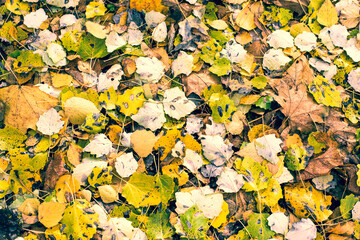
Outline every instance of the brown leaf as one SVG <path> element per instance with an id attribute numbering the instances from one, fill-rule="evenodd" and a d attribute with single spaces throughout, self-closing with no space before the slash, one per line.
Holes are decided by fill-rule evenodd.
<path id="1" fill-rule="evenodd" d="M 348 6 L 342 9 L 340 13 L 340 23 L 349 29 L 351 28 L 355 28 L 358 24 L 360 21 L 360 15 L 359 11 L 360 9 L 358 5 L 354 3 L 351 3 L 351 6 Z"/>
<path id="2" fill-rule="evenodd" d="M 326 175 L 334 168 L 338 166 L 343 165 L 343 160 L 340 155 L 338 149 L 338 143 L 333 140 L 331 135 L 326 133 L 318 133 L 314 138 L 319 142 L 324 143 L 329 147 L 326 151 L 320 155 L 316 157 L 311 159 L 308 164 L 304 171 L 300 173 L 300 179 L 305 180 L 314 178 L 320 176 Z"/>
<path id="3" fill-rule="evenodd" d="M 347 236 L 343 236 L 335 234 L 330 234 L 328 237 L 329 240 L 351 240 L 355 239 L 355 238 Z"/>
<path id="4" fill-rule="evenodd" d="M 355 223 L 351 221 L 347 221 L 349 222 L 341 222 L 337 224 L 334 226 L 330 226 L 326 228 L 326 232 L 342 235 L 346 235 L 350 236 L 353 234 L 355 226 Z"/>
<path id="5" fill-rule="evenodd" d="M 27 128 L 36 129 L 36 124 L 39 118 L 39 116 L 51 108 L 57 106 L 59 100 L 43 92 L 36 87 L 32 86 L 23 86 L 13 85 L 11 86 L 0 89 L 0 100 L 4 102 L 6 106 L 5 115 L 5 124 L 17 128 L 26 134 Z"/>
<path id="6" fill-rule="evenodd" d="M 55 188 L 56 183 L 60 176 L 64 175 L 65 174 L 70 172 L 64 168 L 65 166 L 65 162 L 62 156 L 62 153 L 56 152 L 58 153 L 55 153 L 53 158 L 50 162 L 47 168 L 45 173 L 44 190 L 48 191 Z"/>
<path id="7" fill-rule="evenodd" d="M 293 65 L 289 68 L 282 79 L 272 79 L 269 83 L 273 88 L 277 90 L 278 94 L 273 96 L 276 101 L 282 106 L 281 110 L 284 115 L 289 118 L 291 128 L 300 130 L 301 131 L 311 131 L 315 127 L 313 122 L 324 123 L 323 117 L 327 116 L 327 110 L 323 105 L 317 104 L 309 94 L 308 95 L 306 84 L 314 78 L 313 73 L 306 58 L 302 56 L 295 61 Z"/>
<path id="8" fill-rule="evenodd" d="M 201 92 L 206 88 L 210 86 L 215 84 L 219 84 L 220 82 L 219 78 L 215 75 L 211 73 L 206 69 L 197 73 L 192 72 L 189 76 L 182 78 L 183 83 L 185 86 L 185 92 L 186 96 L 191 95 L 189 94 L 194 93 L 200 96 L 201 96 Z"/>
<path id="9" fill-rule="evenodd" d="M 360 195 L 360 189 L 358 185 L 357 184 L 358 176 L 357 178 L 358 167 L 357 169 L 356 165 L 345 165 L 347 166 L 343 166 L 342 168 L 345 172 L 347 179 L 347 189 L 351 192 L 357 195 Z"/>

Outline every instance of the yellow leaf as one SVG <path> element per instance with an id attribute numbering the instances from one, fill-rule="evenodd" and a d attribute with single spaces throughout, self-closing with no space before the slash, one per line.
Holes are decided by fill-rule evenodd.
<path id="1" fill-rule="evenodd" d="M 71 197 L 72 196 L 77 192 L 80 190 L 80 185 L 78 181 L 73 177 L 70 175 L 62 175 L 58 180 L 55 186 L 55 188 L 57 199 L 60 203 L 64 203 L 68 202 L 66 197 L 69 193 Z"/>
<path id="2" fill-rule="evenodd" d="M 52 202 L 44 202 L 39 206 L 38 211 L 38 218 L 41 223 L 47 228 L 50 228 L 56 226 L 61 220 L 66 207 L 66 203 Z"/>
<path id="3" fill-rule="evenodd" d="M 56 225 L 55 227 L 46 229 L 45 233 L 46 239 L 65 240 L 67 240 L 67 237 L 60 232 L 60 225 Z"/>
<path id="4" fill-rule="evenodd" d="M 36 198 L 28 198 L 19 206 L 18 211 L 19 211 L 25 215 L 30 216 L 36 216 L 37 214 L 38 208 L 40 204 L 40 201 Z"/>
<path id="5" fill-rule="evenodd" d="M 176 178 L 178 180 L 179 186 L 185 185 L 189 179 L 189 177 L 188 173 L 183 170 L 182 169 L 180 173 L 180 167 L 181 163 L 179 160 L 175 160 L 177 161 L 174 161 L 170 164 L 163 167 L 162 166 L 162 170 L 163 174 L 168 176 L 172 178 Z"/>
<path id="6" fill-rule="evenodd" d="M 223 224 L 227 222 L 227 215 L 229 214 L 229 210 L 228 205 L 225 201 L 223 201 L 222 210 L 218 216 L 211 222 L 211 224 L 214 228 L 218 228 Z"/>
<path id="7" fill-rule="evenodd" d="M 130 140 L 134 151 L 141 157 L 147 157 L 152 151 L 154 146 L 158 139 L 154 134 L 153 132 L 145 130 L 138 130 L 131 134 Z"/>
<path id="8" fill-rule="evenodd" d="M 56 73 L 51 72 L 51 79 L 53 87 L 58 88 L 60 88 L 66 86 L 70 86 L 73 80 L 73 78 L 72 76 L 68 74 L 64 74 Z"/>
<path id="9" fill-rule="evenodd" d="M 312 186 L 310 182 L 300 182 L 284 187 L 285 200 L 289 207 L 298 218 L 309 218 L 313 219 L 318 222 L 320 222 L 328 219 L 328 218 L 332 213 L 332 211 L 328 209 L 330 206 L 332 197 L 328 195 L 324 195 L 323 192 L 317 190 Z"/>
<path id="10" fill-rule="evenodd" d="M 261 204 L 271 207 L 275 206 L 278 202 L 283 196 L 281 187 L 277 180 L 272 178 L 271 178 L 266 189 L 260 190 L 259 193 L 261 197 Z M 257 194 L 257 192 L 255 195 L 256 198 Z"/>
<path id="11" fill-rule="evenodd" d="M 6 0 L 5 5 L 8 10 L 17 15 L 25 15 L 29 12 L 30 8 L 29 4 L 23 1 L 17 0 Z"/>
<path id="12" fill-rule="evenodd" d="M 176 129 L 172 129 L 172 130 L 167 131 L 165 135 L 160 137 L 158 141 L 156 143 L 154 147 L 154 148 L 160 152 L 160 160 L 164 160 L 171 151 L 174 146 L 175 146 L 176 140 L 177 139 L 181 137 L 181 133 L 180 131 Z"/>
<path id="13" fill-rule="evenodd" d="M 142 87 L 134 87 L 134 88 L 126 90 L 123 94 L 118 96 L 118 101 L 116 102 L 116 106 L 120 109 L 119 111 L 127 116 L 131 116 L 137 113 L 138 111 L 142 106 L 145 100 L 146 100 L 144 96 L 144 91 Z"/>
<path id="14" fill-rule="evenodd" d="M 336 10 L 334 6 L 330 0 L 325 0 L 318 11 L 317 18 L 317 20 L 320 24 L 324 26 L 329 27 L 337 23 L 338 21 L 337 11 Z"/>
<path id="15" fill-rule="evenodd" d="M 242 9 L 238 15 L 235 20 L 235 23 L 240 27 L 244 29 L 249 31 L 255 28 L 256 28 L 255 22 L 254 20 L 255 16 L 253 12 L 251 10 L 250 5 L 248 5 Z"/>
<path id="16" fill-rule="evenodd" d="M 4 180 L 0 180 L 0 199 L 4 198 L 10 188 L 10 186 L 9 182 Z"/>
<path id="17" fill-rule="evenodd" d="M 149 12 L 153 10 L 159 12 L 161 12 L 162 9 L 164 9 L 164 7 L 161 3 L 161 0 L 130 0 L 130 8 L 133 9 L 137 9 L 135 10 L 142 12 L 140 11 L 144 10 L 147 12 Z"/>
<path id="18" fill-rule="evenodd" d="M 104 15 L 107 9 L 104 5 L 104 3 L 103 2 L 91 1 L 86 7 L 86 14 L 85 12 L 86 18 L 92 18 L 96 16 L 100 16 Z"/>

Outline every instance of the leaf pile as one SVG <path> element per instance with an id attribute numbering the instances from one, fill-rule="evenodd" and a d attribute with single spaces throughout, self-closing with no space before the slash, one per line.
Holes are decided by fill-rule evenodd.
<path id="1" fill-rule="evenodd" d="M 205 1 L 201 0 L 135 0 L 123 1 L 81 0 L 0 0 L 0 239 L 100 239 L 104 240 L 137 239 L 260 239 L 360 239 L 360 132 L 357 128 L 360 120 L 360 37 L 359 33 L 360 9 L 358 1 L 304 0 L 251 1 L 239 0 Z"/>

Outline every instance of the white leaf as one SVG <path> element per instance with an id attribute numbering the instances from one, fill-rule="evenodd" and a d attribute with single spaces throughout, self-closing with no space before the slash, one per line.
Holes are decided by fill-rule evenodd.
<path id="1" fill-rule="evenodd" d="M 152 37 L 154 41 L 159 42 L 164 42 L 167 36 L 167 29 L 166 24 L 165 22 L 161 22 L 161 23 L 157 25 L 154 29 L 152 33 Z"/>
<path id="2" fill-rule="evenodd" d="M 178 76 L 180 74 L 184 74 L 188 76 L 192 71 L 193 65 L 194 67 L 193 61 L 194 59 L 192 55 L 188 55 L 186 52 L 182 51 L 180 51 L 180 52 L 175 60 L 173 61 L 172 66 L 172 70 L 174 77 Z"/>
<path id="3" fill-rule="evenodd" d="M 357 39 L 355 38 L 350 38 L 347 43 L 343 49 L 344 49 L 349 57 L 355 62 L 359 62 L 360 60 L 360 49 L 356 46 L 357 42 Z"/>
<path id="4" fill-rule="evenodd" d="M 224 29 L 228 28 L 228 24 L 223 20 L 213 20 L 215 21 L 211 21 L 209 24 L 211 27 L 217 30 L 226 30 Z"/>
<path id="5" fill-rule="evenodd" d="M 154 57 L 153 58 L 145 57 L 140 57 L 135 60 L 136 66 L 136 72 L 141 80 L 148 83 L 155 83 L 157 82 L 163 77 L 164 73 L 165 66 L 164 65 L 161 61 Z"/>
<path id="6" fill-rule="evenodd" d="M 186 212 L 191 207 L 196 204 L 203 213 L 205 217 L 212 219 L 218 216 L 222 210 L 223 199 L 223 195 L 220 193 L 215 193 L 209 186 L 205 186 L 191 191 L 192 192 L 179 192 L 175 193 L 176 201 L 176 205 L 177 207 L 175 211 L 180 215 Z"/>
<path id="7" fill-rule="evenodd" d="M 238 173 L 234 170 L 230 168 L 226 167 L 225 166 L 219 177 L 216 183 L 220 189 L 227 193 L 235 193 L 239 191 L 245 183 L 245 182 L 242 175 Z"/>
<path id="8" fill-rule="evenodd" d="M 352 69 L 349 74 L 348 77 L 348 82 L 350 85 L 350 86 L 354 88 L 354 90 L 359 92 L 360 90 L 360 68 L 355 68 L 357 69 Z"/>
<path id="9" fill-rule="evenodd" d="M 72 175 L 81 185 L 85 185 L 88 177 L 91 173 L 94 167 L 104 168 L 107 167 L 108 163 L 105 161 L 98 160 L 91 158 L 84 158 L 81 163 L 76 166 L 73 170 L 73 174 Z"/>
<path id="10" fill-rule="evenodd" d="M 292 60 L 284 54 L 281 49 L 270 49 L 264 54 L 263 59 L 263 67 L 264 67 L 270 70 L 281 70 L 283 66 L 284 66 Z"/>
<path id="11" fill-rule="evenodd" d="M 57 35 L 54 33 L 46 29 L 47 30 L 40 31 L 38 35 L 38 37 L 34 42 L 30 43 L 31 46 L 37 49 L 45 50 L 48 45 L 49 44 L 57 39 Z"/>
<path id="12" fill-rule="evenodd" d="M 210 124 L 206 124 L 205 135 L 214 136 L 219 135 L 219 136 L 223 135 L 226 131 L 225 125 L 222 123 L 218 123 L 214 122 L 212 117 L 209 118 L 209 119 L 211 122 L 211 126 Z"/>
<path id="13" fill-rule="evenodd" d="M 360 201 L 358 201 L 354 206 L 351 213 L 352 215 L 352 219 L 359 221 L 360 221 Z"/>
<path id="14" fill-rule="evenodd" d="M 281 234 L 285 235 L 286 231 L 287 232 L 289 224 L 289 217 L 287 217 L 284 213 L 280 212 L 275 212 L 277 213 L 273 213 L 267 218 L 268 222 L 268 226 L 269 225 L 271 230 L 279 234 Z"/>
<path id="15" fill-rule="evenodd" d="M 71 14 L 67 14 L 63 15 L 60 19 L 60 27 L 63 28 L 61 27 L 66 27 L 74 24 L 75 22 L 76 24 L 77 19 L 75 15 Z"/>
<path id="16" fill-rule="evenodd" d="M 232 147 L 231 143 L 226 144 L 221 136 L 208 136 L 204 135 L 206 136 L 202 136 L 201 142 L 203 149 L 203 153 L 206 159 L 210 161 L 212 163 L 217 166 L 222 166 L 228 160 L 229 160 L 233 153 Z"/>
<path id="17" fill-rule="evenodd" d="M 349 35 L 349 34 L 346 27 L 342 25 L 336 24 L 338 25 L 333 25 L 329 28 L 330 36 L 331 39 L 334 45 L 338 47 L 343 47 L 345 46 L 347 42 L 347 38 Z"/>
<path id="18" fill-rule="evenodd" d="M 83 79 L 82 78 L 83 82 L 83 86 L 84 85 L 88 87 L 92 87 L 95 86 L 98 82 L 98 78 L 95 72 L 92 73 L 92 74 L 84 72 L 81 72 Z"/>
<path id="19" fill-rule="evenodd" d="M 114 64 L 106 73 L 102 73 L 99 75 L 97 87 L 98 92 L 102 92 L 111 88 L 112 87 L 113 87 L 115 91 L 118 87 L 120 83 L 120 81 L 124 73 L 120 64 Z"/>
<path id="20" fill-rule="evenodd" d="M 283 167 L 283 170 L 280 176 L 279 177 L 275 177 L 275 179 L 279 182 L 277 183 L 281 184 L 289 182 L 293 182 L 294 180 L 294 178 L 290 171 L 287 169 L 289 168 Z"/>
<path id="21" fill-rule="evenodd" d="M 124 218 L 119 218 L 115 217 L 109 219 L 109 223 L 108 226 L 102 234 L 102 240 L 143 240 L 147 239 L 146 234 L 138 228 L 134 228 L 132 225 L 132 222 Z"/>
<path id="22" fill-rule="evenodd" d="M 203 122 L 201 118 L 193 117 L 188 117 L 186 120 L 186 128 L 185 126 L 186 131 L 190 134 L 198 133 L 202 127 L 203 126 Z"/>
<path id="23" fill-rule="evenodd" d="M 185 144 L 181 141 L 177 141 L 175 145 L 172 149 L 172 156 L 175 157 L 179 158 L 183 158 L 185 154 Z"/>
<path id="24" fill-rule="evenodd" d="M 317 38 L 314 33 L 309 32 L 305 31 L 295 37 L 295 44 L 299 49 L 299 50 L 303 52 L 305 51 L 309 51 L 313 50 L 316 46 Z"/>
<path id="25" fill-rule="evenodd" d="M 225 47 L 221 52 L 221 54 L 224 54 L 226 58 L 227 58 L 233 63 L 238 63 L 246 59 L 246 55 L 247 51 L 244 49 L 242 45 L 237 43 L 235 40 L 236 39 L 232 39 L 227 42 Z"/>
<path id="26" fill-rule="evenodd" d="M 52 86 L 50 86 L 47 84 L 36 84 L 35 86 L 39 87 L 40 90 L 56 98 L 58 98 L 59 97 L 62 90 L 60 89 L 56 89 Z"/>
<path id="27" fill-rule="evenodd" d="M 112 147 L 112 142 L 107 138 L 105 134 L 96 134 L 94 138 L 83 150 L 85 152 L 89 152 L 96 155 L 96 157 L 100 157 L 104 155 L 107 155 L 114 151 L 114 150 Z"/>
<path id="28" fill-rule="evenodd" d="M 131 134 L 133 133 L 127 133 L 124 131 L 121 136 L 122 137 L 120 141 L 120 142 L 122 146 L 130 148 L 131 146 Z"/>
<path id="29" fill-rule="evenodd" d="M 169 116 L 178 120 L 183 117 L 184 117 L 189 114 L 194 110 L 195 110 L 196 106 L 193 102 L 189 100 L 185 97 L 185 93 L 178 88 L 176 86 L 175 88 L 167 89 L 164 94 L 164 98 L 163 102 L 165 113 L 169 115 Z"/>
<path id="30" fill-rule="evenodd" d="M 157 26 L 159 23 L 163 22 L 166 18 L 166 16 L 159 12 L 153 10 L 151 11 L 146 13 L 145 16 L 145 20 L 147 25 L 152 28 Z"/>
<path id="31" fill-rule="evenodd" d="M 281 48 L 290 48 L 294 46 L 294 39 L 290 34 L 289 32 L 282 30 L 277 30 L 273 32 L 267 37 L 267 43 L 272 47 L 276 49 Z"/>
<path id="32" fill-rule="evenodd" d="M 186 0 L 188 3 L 194 5 L 197 1 L 198 0 Z"/>
<path id="33" fill-rule="evenodd" d="M 183 166 L 184 166 L 189 169 L 192 173 L 196 173 L 199 168 L 203 165 L 203 160 L 200 154 L 190 149 L 186 149 L 185 156 L 183 160 Z"/>
<path id="34" fill-rule="evenodd" d="M 97 205 L 94 205 L 90 208 L 93 210 L 99 215 L 98 219 L 99 227 L 103 229 L 105 229 L 108 225 L 107 213 L 106 212 L 100 205 L 96 204 Z"/>
<path id="35" fill-rule="evenodd" d="M 80 0 L 46 0 L 46 4 L 47 2 L 48 4 L 56 6 L 61 8 L 62 7 L 70 8 L 71 7 L 75 7 L 79 4 Z"/>
<path id="36" fill-rule="evenodd" d="M 315 225 L 311 220 L 307 218 L 307 219 L 302 218 L 301 221 L 299 221 L 295 223 L 292 224 L 292 227 L 286 235 L 286 239 L 291 240 L 310 240 L 315 239 L 317 234 L 317 230 Z"/>
<path id="37" fill-rule="evenodd" d="M 55 63 L 49 56 L 47 52 L 39 49 L 33 52 L 41 55 L 43 61 L 46 65 L 51 66 L 59 67 L 67 65 L 67 62 L 65 57 L 61 60 Z M 55 53 L 54 56 L 56 57 Z M 48 45 L 50 45 L 49 43 Z M 63 56 L 63 53 L 62 54 Z"/>
<path id="38" fill-rule="evenodd" d="M 148 101 L 143 104 L 143 105 L 139 110 L 137 114 L 131 116 L 131 118 L 135 121 L 140 125 L 146 128 L 148 128 L 154 131 L 162 127 L 163 123 L 167 122 L 165 116 L 164 112 L 163 105 L 154 101 Z"/>
<path id="39" fill-rule="evenodd" d="M 48 56 L 55 64 L 61 61 L 62 60 L 64 60 L 66 56 L 66 52 L 63 47 L 59 44 L 55 43 L 51 43 L 47 46 L 47 50 L 46 51 Z"/>
<path id="40" fill-rule="evenodd" d="M 281 150 L 280 144 L 282 143 L 281 139 L 277 138 L 275 134 L 270 134 L 259 138 L 255 139 L 255 144 L 257 152 L 257 153 L 268 161 L 274 164 L 278 163 L 279 157 L 278 159 L 277 153 L 281 152 L 282 148 Z"/>
<path id="41" fill-rule="evenodd" d="M 121 47 L 125 46 L 127 42 L 125 37 L 124 36 L 120 36 L 117 32 L 113 31 L 112 30 L 106 38 L 105 43 L 105 44 L 107 48 L 107 51 L 110 53 Z"/>
<path id="42" fill-rule="evenodd" d="M 38 131 L 39 131 L 44 134 L 50 136 L 58 133 L 63 127 L 65 122 L 61 120 L 61 117 L 59 113 L 53 108 L 51 108 L 40 116 L 38 121 L 36 124 Z"/>
<path id="43" fill-rule="evenodd" d="M 104 28 L 106 27 L 102 25 L 94 22 L 88 21 L 85 24 L 87 32 L 88 32 L 97 38 L 101 39 L 105 39 L 107 36 L 108 30 Z"/>
<path id="44" fill-rule="evenodd" d="M 138 166 L 138 164 L 134 157 L 132 152 L 119 156 L 121 157 L 117 157 L 115 163 L 115 168 L 118 173 L 121 177 L 129 177 L 137 170 Z"/>
<path id="45" fill-rule="evenodd" d="M 312 179 L 312 182 L 315 184 L 315 188 L 319 190 L 324 190 L 328 189 L 333 188 L 335 187 L 336 183 L 333 178 L 333 175 L 329 174 L 330 175 L 325 175 L 318 177 Z"/>
<path id="46" fill-rule="evenodd" d="M 130 22 L 129 26 L 128 35 L 128 43 L 133 46 L 135 46 L 140 45 L 143 39 L 143 35 L 144 35 L 141 31 L 137 29 L 137 25 L 133 22 Z"/>
<path id="47" fill-rule="evenodd" d="M 41 8 L 33 12 L 32 12 L 28 14 L 24 17 L 24 24 L 29 28 L 40 28 L 41 24 L 48 19 L 48 17 L 45 12 L 43 8 Z"/>

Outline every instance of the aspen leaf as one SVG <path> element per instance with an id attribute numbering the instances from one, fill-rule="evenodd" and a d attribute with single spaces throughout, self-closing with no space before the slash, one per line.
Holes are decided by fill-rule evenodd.
<path id="1" fill-rule="evenodd" d="M 65 114 L 69 119 L 69 121 L 73 124 L 82 124 L 85 120 L 87 115 L 97 113 L 99 113 L 99 111 L 93 102 L 90 101 L 86 99 L 79 97 L 73 97 L 71 98 L 70 98 L 64 102 L 63 109 L 65 110 Z"/>
<path id="2" fill-rule="evenodd" d="M 235 20 L 235 22 L 239 27 L 249 31 L 255 28 L 256 28 L 255 22 L 254 20 L 255 16 L 250 7 L 250 4 L 247 4 L 246 7 L 243 8 L 237 16 Z"/>
<path id="3" fill-rule="evenodd" d="M 61 120 L 61 116 L 53 107 L 46 112 L 40 116 L 38 121 L 36 124 L 38 131 L 39 131 L 44 134 L 50 136 L 59 132 L 63 127 L 65 122 Z"/>
<path id="4" fill-rule="evenodd" d="M 161 4 L 161 0 L 130 0 L 130 8 L 133 9 L 137 9 L 135 10 L 140 11 L 144 10 L 147 12 L 149 12 L 153 10 L 159 12 L 165 7 Z"/>
<path id="5" fill-rule="evenodd" d="M 45 12 L 43 8 L 41 8 L 33 12 L 32 12 L 28 14 L 24 17 L 24 24 L 29 28 L 40 28 L 41 24 L 48 19 L 48 17 Z"/>
<path id="6" fill-rule="evenodd" d="M 180 216 L 181 224 L 187 237 L 191 239 L 201 239 L 206 237 L 206 233 L 209 227 L 208 223 L 208 219 L 204 216 L 201 210 L 199 210 L 197 206 L 194 206 L 189 209 L 182 215 Z"/>
<path id="7" fill-rule="evenodd" d="M 86 13 L 85 11 L 86 18 L 92 18 L 96 16 L 100 16 L 104 15 L 107 9 L 102 1 L 98 2 L 99 1 L 91 1 L 86 7 Z"/>
<path id="8" fill-rule="evenodd" d="M 134 87 L 134 88 L 126 90 L 123 94 L 118 96 L 118 101 L 117 99 L 116 105 L 119 111 L 127 116 L 131 116 L 137 113 L 138 111 L 142 106 L 145 101 L 144 92 L 143 87 Z"/>
<path id="9" fill-rule="evenodd" d="M 302 218 L 301 220 L 292 224 L 292 227 L 286 235 L 285 234 L 286 239 L 291 240 L 311 240 L 315 239 L 317 235 L 317 231 L 316 226 L 309 218 Z"/>
<path id="10" fill-rule="evenodd" d="M 70 175 L 62 175 L 58 180 L 55 186 L 55 188 L 57 199 L 60 203 L 66 203 L 67 201 L 66 196 L 67 194 L 74 195 L 80 190 L 80 185 L 78 181 L 73 177 Z"/>
<path id="11" fill-rule="evenodd" d="M 6 126 L 2 129 L 0 129 L 0 149 L 6 151 L 6 150 L 10 150 L 14 148 L 19 147 L 27 138 L 25 134 L 24 134 L 19 130 L 10 126 Z M 1 169 L 4 170 L 6 169 Z"/>
<path id="12" fill-rule="evenodd" d="M 266 240 L 271 238 L 275 233 L 276 232 L 271 231 L 268 225 L 268 221 L 267 219 L 269 216 L 269 214 L 263 213 L 255 213 L 251 214 L 248 222 L 248 226 L 247 228 L 253 237 L 256 239 Z"/>
<path id="13" fill-rule="evenodd" d="M 310 92 L 318 103 L 321 103 L 327 106 L 337 107 L 341 107 L 341 100 L 340 93 L 336 88 L 334 84 L 329 82 L 328 80 L 323 77 L 319 75 L 316 77 L 310 82 L 308 87 Z"/>
<path id="14" fill-rule="evenodd" d="M 66 203 L 52 202 L 44 202 L 40 204 L 38 211 L 38 216 L 39 220 L 46 228 L 50 228 L 56 226 L 61 220 L 66 207 Z"/>
<path id="15" fill-rule="evenodd" d="M 133 153 L 126 153 L 128 154 L 121 155 L 121 156 L 116 158 L 115 164 L 115 168 L 118 174 L 122 177 L 128 177 L 132 175 L 136 170 L 138 168 L 138 164 L 133 155 Z"/>
<path id="16" fill-rule="evenodd" d="M 89 152 L 92 154 L 96 155 L 96 157 L 100 157 L 104 155 L 107 155 L 114 151 L 113 146 L 112 148 L 112 143 L 107 137 L 105 134 L 96 134 L 94 138 L 83 150 L 85 152 Z"/>
<path id="17" fill-rule="evenodd" d="M 178 88 L 177 87 L 173 88 L 172 88 L 165 91 L 163 103 L 165 113 L 174 118 L 178 120 L 183 117 L 184 117 L 192 112 L 196 107 L 196 105 L 185 97 L 185 93 Z"/>
<path id="18" fill-rule="evenodd" d="M 132 133 L 130 137 L 131 145 L 136 153 L 141 157 L 147 157 L 152 151 L 158 139 L 157 138 L 154 134 L 153 132 L 144 130 L 138 130 L 133 133 Z"/>
<path id="19" fill-rule="evenodd" d="M 98 189 L 101 199 L 104 203 L 111 203 L 116 201 L 117 199 L 118 201 L 118 192 L 110 185 L 102 185 L 104 186 L 99 186 Z"/>
<path id="20" fill-rule="evenodd" d="M 234 193 L 238 192 L 245 183 L 242 176 L 234 170 L 229 168 L 225 167 L 221 173 L 216 183 L 221 190 L 228 193 Z"/>
<path id="21" fill-rule="evenodd" d="M 149 101 L 144 103 L 144 104 L 135 115 L 132 115 L 131 118 L 142 126 L 143 126 L 150 129 L 150 130 L 154 131 L 161 128 L 166 121 L 163 106 L 162 104 L 154 101 Z"/>
<path id="22" fill-rule="evenodd" d="M 147 223 L 147 230 L 146 232 L 148 236 L 152 239 L 163 239 L 168 238 L 173 236 L 174 231 L 170 223 L 170 213 L 168 213 L 164 211 L 160 212 L 157 212 L 153 213 L 149 216 L 149 220 Z"/>
<path id="23" fill-rule="evenodd" d="M 23 1 L 17 0 L 6 0 L 5 5 L 8 10 L 17 15 L 25 15 L 30 9 L 30 4 Z"/>
<path id="24" fill-rule="evenodd" d="M 289 217 L 287 217 L 284 213 L 280 212 L 274 212 L 276 213 L 272 213 L 267 219 L 269 227 L 270 225 L 271 230 L 279 234 L 284 234 L 287 232 L 289 223 Z"/>
<path id="25" fill-rule="evenodd" d="M 344 198 L 340 200 L 340 210 L 341 214 L 344 219 L 348 219 L 351 218 L 351 214 L 350 212 L 353 208 L 355 204 L 359 201 L 359 197 L 356 197 L 352 194 L 350 194 L 344 197 Z"/>
<path id="26" fill-rule="evenodd" d="M 327 26 L 325 27 L 330 27 L 338 22 L 338 19 L 337 12 L 334 6 L 330 0 L 325 0 L 318 11 L 317 17 L 317 21 L 322 25 Z"/>

